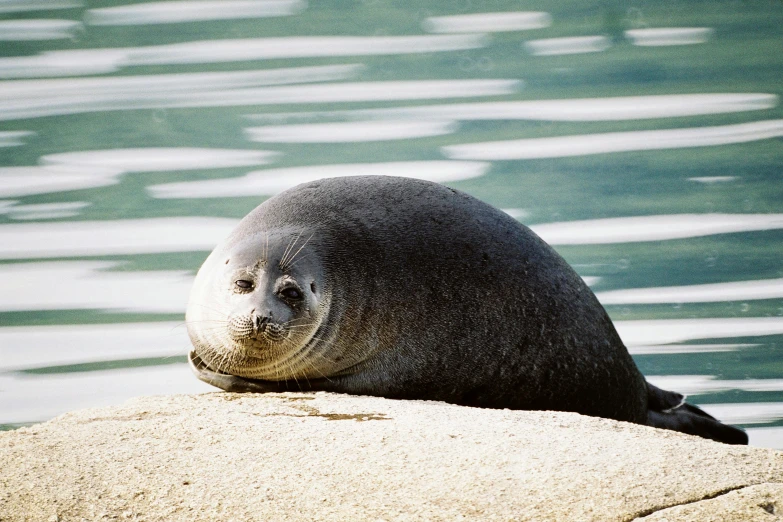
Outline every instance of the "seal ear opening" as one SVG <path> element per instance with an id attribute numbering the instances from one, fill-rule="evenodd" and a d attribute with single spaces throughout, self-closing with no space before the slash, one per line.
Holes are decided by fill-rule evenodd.
<path id="1" fill-rule="evenodd" d="M 316 286 L 315 281 L 312 281 L 310 284 L 310 288 L 312 293 L 315 294 L 316 292 Z"/>

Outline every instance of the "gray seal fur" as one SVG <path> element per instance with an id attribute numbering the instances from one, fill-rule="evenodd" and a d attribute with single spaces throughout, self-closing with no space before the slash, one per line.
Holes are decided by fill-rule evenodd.
<path id="1" fill-rule="evenodd" d="M 682 395 L 649 385 L 635 365 L 602 306 L 578 274 L 542 239 L 507 214 L 462 192 L 433 183 L 406 178 L 369 176 L 325 179 L 297 186 L 264 202 L 244 218 L 230 236 L 213 251 L 197 275 L 187 312 L 187 326 L 194 348 L 189 357 L 193 371 L 201 379 L 228 391 L 261 392 L 292 390 L 319 390 L 402 399 L 427 399 L 477 407 L 568 411 L 676 430 L 733 443 L 748 443 L 743 431 L 721 424 L 685 401 Z"/>

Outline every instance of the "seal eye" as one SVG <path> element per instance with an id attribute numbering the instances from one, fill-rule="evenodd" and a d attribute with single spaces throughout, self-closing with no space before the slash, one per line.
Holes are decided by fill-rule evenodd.
<path id="1" fill-rule="evenodd" d="M 292 287 L 288 287 L 280 291 L 280 294 L 284 297 L 291 300 L 298 300 L 302 298 L 300 291 L 296 288 Z"/>
<path id="2" fill-rule="evenodd" d="M 235 284 L 238 288 L 245 289 L 249 289 L 253 286 L 251 281 L 245 280 L 237 280 L 236 282 L 235 280 Z"/>

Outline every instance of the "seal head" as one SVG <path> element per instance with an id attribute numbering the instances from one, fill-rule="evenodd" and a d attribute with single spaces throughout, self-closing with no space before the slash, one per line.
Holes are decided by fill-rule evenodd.
<path id="1" fill-rule="evenodd" d="M 314 367 L 307 361 L 316 354 L 310 352 L 316 344 L 316 334 L 329 310 L 330 296 L 312 232 L 306 236 L 302 230 L 286 229 L 263 231 L 232 243 L 230 248 L 217 249 L 204 264 L 197 276 L 186 317 L 192 342 L 204 363 L 212 368 L 243 377 L 261 379 L 277 379 L 310 377 Z"/>

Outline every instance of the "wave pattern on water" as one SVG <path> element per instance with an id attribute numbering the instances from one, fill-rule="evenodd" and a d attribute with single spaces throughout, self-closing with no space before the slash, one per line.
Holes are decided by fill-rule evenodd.
<path id="1" fill-rule="evenodd" d="M 349 118 L 412 118 L 447 119 L 477 121 L 486 120 L 509 120 L 580 121 L 620 121 L 716 114 L 770 109 L 778 105 L 778 95 L 766 93 L 705 93 L 643 96 L 620 96 L 601 98 L 460 103 L 347 111 L 336 111 L 323 116 L 341 116 Z"/>
<path id="2" fill-rule="evenodd" d="M 712 214 L 657 215 L 621 218 L 613 218 L 554 223 L 544 223 L 531 226 L 531 229 L 549 243 L 555 245 L 583 245 L 629 243 L 681 239 L 733 233 L 783 229 L 783 214 Z"/>
<path id="3" fill-rule="evenodd" d="M 0 372 L 27 370 L 49 367 L 72 365 L 109 361 L 182 356 L 190 343 L 183 322 L 150 322 L 140 323 L 77 325 L 64 325 L 0 328 Z"/>
<path id="4" fill-rule="evenodd" d="M 635 151 L 643 151 L 724 145 L 770 139 L 783 136 L 783 120 L 767 120 L 756 122 L 710 127 L 608 133 L 487 142 L 448 146 L 443 149 L 444 154 L 453 159 L 476 160 L 511 160 L 553 158 Z"/>
<path id="5" fill-rule="evenodd" d="M 200 0 L 185 0 L 141 3 L 122 6 L 90 9 L 86 13 L 87 24 L 100 26 L 163 24 L 250 18 L 259 18 L 281 16 L 289 16 L 300 13 L 308 6 L 304 0 L 223 0 L 218 1 Z"/>
<path id="6" fill-rule="evenodd" d="M 461 15 L 430 17 L 422 22 L 422 26 L 426 31 L 434 33 L 459 33 L 482 32 L 501 32 L 530 30 L 548 27 L 552 24 L 552 18 L 550 14 L 545 12 L 525 11 L 511 12 L 476 13 Z"/>
<path id="7" fill-rule="evenodd" d="M 611 41 L 608 37 L 600 35 L 594 36 L 564 37 L 530 40 L 525 42 L 524 46 L 528 53 L 535 56 L 549 56 L 590 53 L 605 51 L 611 46 Z"/>
<path id="8" fill-rule="evenodd" d="M 84 309 L 108 310 L 116 312 L 172 313 L 184 313 L 190 288 L 193 282 L 193 274 L 185 271 L 118 271 L 119 263 L 94 261 L 59 262 L 0 264 L 0 285 L 5 291 L 0 297 L 0 312 L 16 311 Z"/>
<path id="9" fill-rule="evenodd" d="M 699 285 L 691 285 L 675 287 L 656 287 L 636 289 L 628 289 L 600 292 L 595 295 L 603 305 L 626 304 L 686 303 L 720 302 L 783 298 L 783 279 L 770 279 L 772 280 L 738 281 Z"/>
<path id="10" fill-rule="evenodd" d="M 150 65 L 199 64 L 294 58 L 361 56 L 379 56 L 457 51 L 484 47 L 488 42 L 482 34 L 453 35 L 378 36 L 328 36 L 232 39 L 195 41 L 157 46 L 97 49 L 61 50 L 49 51 L 33 56 L 0 57 L 0 78 L 13 78 L 59 76 L 70 76 L 116 72 L 123 68 L 135 66 Z"/>
<path id="11" fill-rule="evenodd" d="M 724 421 L 750 425 L 751 443 L 780 447 L 783 397 L 778 358 L 783 334 L 783 294 L 779 256 L 783 214 L 779 180 L 783 124 L 778 77 L 780 10 L 760 4 L 737 19 L 734 5 L 725 0 L 710 3 L 709 27 L 690 27 L 697 18 L 687 5 L 675 11 L 652 4 L 615 12 L 591 1 L 578 9 L 560 0 L 547 3 L 547 12 L 525 12 L 512 2 L 496 3 L 490 13 L 440 0 L 420 8 L 368 0 L 351 4 L 350 17 L 333 5 L 299 0 L 153 1 L 98 5 L 69 0 L 0 0 L 0 41 L 0 154 L 0 424 L 43 420 L 68 409 L 114 403 L 136 394 L 205 391 L 182 363 L 189 344 L 183 322 L 118 323 L 180 316 L 198 260 L 233 229 L 240 217 L 265 198 L 300 183 L 328 176 L 401 175 L 451 184 L 507 210 L 564 253 L 583 275 L 612 313 L 638 320 L 615 322 L 620 335 L 651 380 L 708 401 L 737 402 L 703 406 Z M 109 321 L 117 324 L 58 324 Z"/>
<path id="12" fill-rule="evenodd" d="M 658 46 L 689 45 L 705 43 L 710 39 L 714 32 L 713 28 L 699 27 L 695 27 L 691 28 L 687 27 L 667 28 L 655 28 L 634 29 L 623 32 L 624 34 L 634 45 L 643 46 Z"/>
<path id="13" fill-rule="evenodd" d="M 125 220 L 63 222 L 49 223 L 27 223 L 0 225 L 0 259 L 18 259 L 137 254 L 172 252 L 209 251 L 235 227 L 239 220 L 223 218 L 174 217 Z M 0 265 L 0 270 L 4 270 L 6 265 Z"/>
<path id="14" fill-rule="evenodd" d="M 39 159 L 40 166 L 18 167 L 0 167 L 0 197 L 15 197 L 100 187 L 118 184 L 123 174 L 135 172 L 159 172 L 265 165 L 280 156 L 272 151 L 215 149 L 188 147 L 169 148 L 147 147 L 148 148 L 97 150 L 45 155 Z"/>
<path id="15" fill-rule="evenodd" d="M 91 205 L 89 202 L 70 202 L 22 205 L 18 205 L 16 201 L 6 201 L 0 200 L 0 215 L 5 215 L 14 220 L 36 220 L 69 218 L 78 216 L 82 210 Z"/>
<path id="16" fill-rule="evenodd" d="M 314 103 L 344 103 L 496 96 L 514 93 L 518 88 L 519 82 L 515 80 L 434 80 L 430 81 L 404 81 L 341 83 L 242 88 L 200 88 L 190 85 L 183 89 L 169 89 L 164 86 L 166 82 L 153 82 L 146 87 L 91 95 L 82 93 L 70 94 L 71 88 L 65 95 L 39 96 L 0 103 L 0 120 L 12 120 L 50 116 L 98 112 L 150 109 L 228 107 L 234 106 L 303 104 Z"/>
<path id="17" fill-rule="evenodd" d="M 39 19 L 31 19 L 29 20 L 16 20 L 0 21 L 0 41 L 25 41 L 46 40 L 69 39 L 74 37 L 77 31 L 82 28 L 82 23 L 69 20 Z"/>
<path id="18" fill-rule="evenodd" d="M 34 166 L 25 167 L 15 166 L 13 167 L 0 167 L 0 197 L 4 198 L 26 196 L 40 194 L 55 193 L 114 185 L 119 183 L 119 178 L 122 172 L 118 170 L 101 166 L 97 167 L 81 167 L 77 169 L 69 168 Z"/>
<path id="19" fill-rule="evenodd" d="M 0 13 L 7 13 L 31 11 L 65 9 L 75 8 L 83 6 L 83 2 L 76 0 L 3 0 L 0 3 Z"/>
<path id="20" fill-rule="evenodd" d="M 783 317 L 749 317 L 746 318 L 673 319 L 631 320 L 614 322 L 615 326 L 623 341 L 627 346 L 636 347 L 651 346 L 685 342 L 695 340 L 704 340 L 775 335 L 783 335 Z"/>
<path id="21" fill-rule="evenodd" d="M 242 177 L 225 179 L 188 182 L 155 185 L 148 187 L 149 194 L 156 198 L 204 198 L 227 197 L 245 197 L 249 195 L 273 195 L 300 184 L 328 177 L 338 177 L 376 175 L 394 175 L 445 183 L 475 178 L 485 175 L 490 165 L 482 162 L 423 161 L 421 162 L 399 162 L 325 165 L 262 170 L 251 172 Z"/>
<path id="22" fill-rule="evenodd" d="M 457 128 L 456 123 L 451 121 L 436 121 L 383 120 L 368 122 L 350 122 L 315 124 L 286 125 L 255 127 L 246 128 L 245 132 L 249 140 L 256 142 L 269 143 L 336 143 L 382 141 L 438 136 L 455 132 Z"/>
<path id="23" fill-rule="evenodd" d="M 628 350 L 631 355 L 650 355 L 673 354 L 714 353 L 738 351 L 747 348 L 752 348 L 760 346 L 759 344 L 667 344 L 662 345 L 651 345 L 629 346 Z"/>
<path id="24" fill-rule="evenodd" d="M 740 380 L 722 379 L 709 375 L 684 375 L 662 376 L 648 375 L 647 380 L 653 384 L 664 389 L 672 389 L 686 395 L 700 395 L 735 390 L 756 392 L 777 391 L 783 391 L 783 379 L 744 379 Z"/>
<path id="25" fill-rule="evenodd" d="M 40 164 L 69 167 L 75 170 L 83 168 L 109 168 L 124 172 L 157 172 L 234 167 L 254 166 L 269 163 L 279 155 L 275 152 L 254 150 L 193 148 L 189 147 L 167 148 L 147 147 L 143 148 L 84 151 L 47 155 L 40 157 Z"/>
<path id="26" fill-rule="evenodd" d="M 20 146 L 25 144 L 23 139 L 34 135 L 35 133 L 28 131 L 0 131 L 0 147 L 5 147 Z"/>
<path id="27" fill-rule="evenodd" d="M 713 416 L 720 419 L 724 422 L 731 424 L 763 424 L 778 421 L 783 419 L 783 402 L 779 403 L 761 402 L 757 403 L 710 404 L 700 405 L 700 407 Z"/>
<path id="28" fill-rule="evenodd" d="M 43 421 L 71 410 L 88 407 L 99 407 L 119 404 L 135 396 L 180 393 L 200 393 L 214 391 L 212 387 L 194 378 L 184 362 L 151 367 L 43 375 L 31 375 L 15 373 L 0 373 L 0 418 L 0 424 L 16 424 Z"/>

